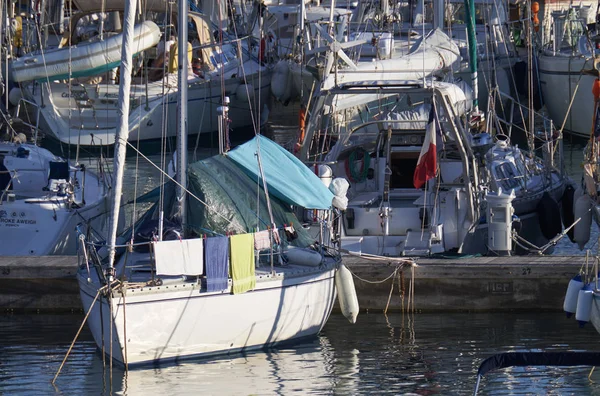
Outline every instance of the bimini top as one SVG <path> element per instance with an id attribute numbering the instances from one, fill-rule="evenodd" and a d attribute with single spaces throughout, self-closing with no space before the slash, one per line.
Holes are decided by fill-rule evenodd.
<path id="1" fill-rule="evenodd" d="M 282 147 L 261 135 L 257 135 L 255 138 L 229 152 L 228 157 L 243 169 L 255 180 L 262 180 L 256 154 L 260 149 L 260 157 L 264 176 L 267 182 L 269 193 L 287 203 L 309 209 L 329 209 L 332 203 L 333 195 L 329 190 L 312 171 L 297 158 Z"/>

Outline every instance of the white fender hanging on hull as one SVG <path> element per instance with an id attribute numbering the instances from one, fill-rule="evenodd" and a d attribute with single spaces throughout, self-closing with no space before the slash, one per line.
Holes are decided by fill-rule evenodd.
<path id="1" fill-rule="evenodd" d="M 574 227 L 574 238 L 580 249 L 583 250 L 590 237 L 592 218 L 591 209 L 592 205 L 592 201 L 589 195 L 585 194 L 575 200 L 575 219 L 581 219 Z"/>
<path id="2" fill-rule="evenodd" d="M 335 276 L 335 282 L 338 294 L 339 302 L 342 314 L 352 323 L 356 323 L 356 319 L 359 312 L 359 305 L 352 274 L 342 263 L 337 270 Z"/>
<path id="3" fill-rule="evenodd" d="M 583 327 L 590 320 L 591 314 L 592 305 L 593 297 L 593 291 L 587 286 L 578 292 L 578 297 L 576 313 L 576 319 L 578 322 L 580 327 Z"/>
<path id="4" fill-rule="evenodd" d="M 576 313 L 577 307 L 577 303 L 579 292 L 583 288 L 584 284 L 582 280 L 581 275 L 578 274 L 573 278 L 569 282 L 564 301 L 563 308 L 567 315 L 569 317 Z"/>

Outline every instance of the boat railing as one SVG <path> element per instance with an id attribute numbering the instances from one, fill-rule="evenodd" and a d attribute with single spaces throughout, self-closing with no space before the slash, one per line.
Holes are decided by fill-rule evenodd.
<path id="1" fill-rule="evenodd" d="M 22 120 L 24 125 L 28 127 L 33 133 L 33 141 L 36 142 L 38 141 L 39 129 L 39 125 L 40 115 L 41 109 L 39 105 L 34 102 L 24 98 L 21 98 L 17 105 L 16 114 L 15 112 L 17 118 Z M 34 123 L 30 122 L 30 116 L 28 107 L 35 109 Z M 23 108 L 25 108 L 25 113 L 24 113 L 26 117 L 22 117 L 21 110 Z"/>
<path id="2" fill-rule="evenodd" d="M 564 49 L 571 50 L 571 54 L 582 53 L 581 48 L 579 48 L 579 42 L 581 37 L 586 36 L 587 28 L 586 21 L 582 18 L 574 17 L 574 9 L 570 9 L 566 11 L 556 11 L 552 12 L 552 35 L 550 38 L 551 42 L 545 43 L 546 48 L 551 49 L 553 54 L 554 55 Z"/>
<path id="3" fill-rule="evenodd" d="M 564 174 L 564 163 L 562 141 L 562 131 L 558 130 L 552 120 L 547 116 L 527 107 L 521 103 L 516 101 L 512 96 L 503 93 L 498 90 L 496 92 L 504 108 L 500 111 L 495 112 L 496 129 L 507 136 L 512 139 L 513 130 L 523 134 L 527 137 L 530 152 L 543 159 L 549 167 L 557 169 Z M 519 117 L 515 120 L 515 114 Z M 490 122 L 495 122 L 490 119 Z"/>
<path id="4" fill-rule="evenodd" d="M 2 205 L 4 201 L 13 182 L 13 178 L 11 177 L 5 188 L 3 190 L 1 195 L 0 196 L 0 205 Z M 11 171 L 0 171 L 0 175 L 2 173 L 8 173 L 10 176 Z"/>

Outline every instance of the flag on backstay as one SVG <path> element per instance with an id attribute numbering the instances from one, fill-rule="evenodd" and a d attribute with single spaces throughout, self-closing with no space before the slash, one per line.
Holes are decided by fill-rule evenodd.
<path id="1" fill-rule="evenodd" d="M 413 180 L 414 187 L 418 189 L 424 185 L 426 181 L 434 177 L 437 169 L 437 150 L 436 146 L 437 142 L 437 122 L 436 118 L 435 105 L 432 103 L 427 126 L 426 127 L 425 137 L 417 163 L 414 173 Z"/>

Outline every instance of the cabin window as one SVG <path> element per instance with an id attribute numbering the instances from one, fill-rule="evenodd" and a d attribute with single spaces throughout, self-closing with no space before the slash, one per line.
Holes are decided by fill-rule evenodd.
<path id="1" fill-rule="evenodd" d="M 517 177 L 514 167 L 508 162 L 504 162 L 496 167 L 496 171 L 497 181 L 500 186 L 506 191 L 519 187 L 519 183 L 516 177 Z"/>

